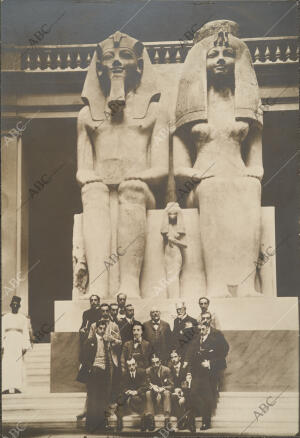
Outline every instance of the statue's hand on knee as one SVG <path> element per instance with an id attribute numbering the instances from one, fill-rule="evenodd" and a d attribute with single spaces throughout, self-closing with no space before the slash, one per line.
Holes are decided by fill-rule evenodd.
<path id="1" fill-rule="evenodd" d="M 76 178 L 81 187 L 82 186 L 89 183 L 98 182 L 103 182 L 103 179 L 99 176 L 92 170 L 86 169 L 82 170 L 78 170 L 76 176 Z"/>
<path id="2" fill-rule="evenodd" d="M 252 166 L 246 168 L 246 173 L 244 176 L 256 178 L 260 181 L 262 180 L 263 174 L 264 172 L 263 167 L 259 166 Z"/>

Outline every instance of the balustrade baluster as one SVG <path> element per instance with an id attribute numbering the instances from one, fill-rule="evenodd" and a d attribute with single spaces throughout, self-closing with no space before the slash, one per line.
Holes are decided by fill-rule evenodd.
<path id="1" fill-rule="evenodd" d="M 27 53 L 25 64 L 25 70 L 31 70 L 31 60 L 30 55 L 31 54 Z"/>
<path id="2" fill-rule="evenodd" d="M 86 58 L 86 65 L 87 63 L 86 67 L 90 67 L 89 66 L 91 62 L 91 55 L 89 51 Z"/>
<path id="3" fill-rule="evenodd" d="M 285 55 L 286 57 L 286 62 L 292 62 L 291 57 L 291 50 L 289 45 L 288 44 Z"/>
<path id="4" fill-rule="evenodd" d="M 51 60 L 50 53 L 48 53 L 46 59 L 46 68 L 47 70 L 51 70 Z"/>
<path id="5" fill-rule="evenodd" d="M 41 59 L 39 55 L 40 54 L 37 54 L 36 61 L 36 70 L 41 70 Z"/>
<path id="6" fill-rule="evenodd" d="M 79 51 L 76 59 L 76 65 L 77 69 L 81 69 L 81 59 Z"/>
<path id="7" fill-rule="evenodd" d="M 56 68 L 57 70 L 61 70 L 61 58 L 60 53 L 57 54 L 56 63 Z"/>
<path id="8" fill-rule="evenodd" d="M 281 62 L 280 58 L 281 56 L 281 51 L 279 46 L 277 46 L 275 54 L 275 62 Z"/>
<path id="9" fill-rule="evenodd" d="M 257 46 L 254 54 L 254 63 L 261 63 L 260 56 L 260 52 L 258 47 Z"/>
<path id="10" fill-rule="evenodd" d="M 181 56 L 180 49 L 178 49 L 176 50 L 175 61 L 176 63 L 180 63 L 181 61 Z"/>
<path id="11" fill-rule="evenodd" d="M 271 62 L 270 57 L 270 51 L 268 45 L 266 47 L 264 58 L 265 56 L 265 63 L 269 63 Z"/>
<path id="12" fill-rule="evenodd" d="M 159 56 L 158 49 L 155 49 L 154 56 L 154 64 L 157 64 L 158 63 L 160 58 Z"/>
<path id="13" fill-rule="evenodd" d="M 66 68 L 67 70 L 71 70 L 72 68 L 71 62 L 72 63 L 71 57 L 69 52 L 67 53 L 66 62 Z"/>
<path id="14" fill-rule="evenodd" d="M 168 63 L 166 64 L 170 63 L 170 57 L 169 48 L 167 48 L 167 51 L 166 49 L 164 60 L 165 58 L 165 63 Z"/>

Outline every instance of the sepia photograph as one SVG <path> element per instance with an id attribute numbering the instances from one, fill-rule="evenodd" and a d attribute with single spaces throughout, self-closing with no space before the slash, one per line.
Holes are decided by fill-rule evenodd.
<path id="1" fill-rule="evenodd" d="M 299 437 L 299 342 L 300 230 L 299 53 L 299 3 L 293 0 L 1 0 L 2 49 L 1 54 L 1 355 L 2 438 L 204 437 Z"/>

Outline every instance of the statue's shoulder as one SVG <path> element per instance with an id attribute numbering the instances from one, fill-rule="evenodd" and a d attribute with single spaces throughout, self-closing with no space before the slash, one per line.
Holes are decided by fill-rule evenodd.
<path id="1" fill-rule="evenodd" d="M 162 102 L 161 100 L 151 100 L 149 105 L 149 109 L 148 110 L 151 115 L 155 115 L 156 119 L 160 119 L 161 121 L 166 122 L 169 120 L 169 111 L 166 107 L 166 102 Z"/>
<path id="2" fill-rule="evenodd" d="M 90 109 L 88 105 L 86 105 L 82 107 L 78 114 L 78 122 L 80 122 L 88 124 L 91 120 L 91 114 Z"/>

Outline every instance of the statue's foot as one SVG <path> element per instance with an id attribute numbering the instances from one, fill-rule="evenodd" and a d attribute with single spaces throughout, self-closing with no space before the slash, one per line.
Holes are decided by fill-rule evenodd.
<path id="1" fill-rule="evenodd" d="M 238 293 L 237 297 L 261 297 L 264 295 L 260 293 L 252 289 L 253 290 L 244 291 L 240 293 Z"/>
<path id="2" fill-rule="evenodd" d="M 225 289 L 226 290 L 222 289 L 224 290 L 217 290 L 211 291 L 209 292 L 208 290 L 207 296 L 210 298 L 232 298 L 232 296 L 229 292 L 229 291 Z"/>

